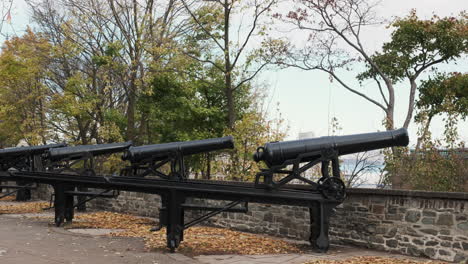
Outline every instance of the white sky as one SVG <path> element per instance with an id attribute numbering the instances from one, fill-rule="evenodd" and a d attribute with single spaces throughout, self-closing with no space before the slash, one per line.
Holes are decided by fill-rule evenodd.
<path id="1" fill-rule="evenodd" d="M 280 111 L 285 119 L 290 122 L 289 139 L 297 138 L 298 133 L 312 131 L 317 136 L 324 136 L 328 134 L 330 119 L 335 116 L 343 129 L 341 134 L 349 134 L 371 132 L 383 130 L 382 122 L 384 115 L 382 110 L 364 99 L 347 91 L 336 82 L 330 82 L 327 74 L 315 71 L 304 71 L 297 69 L 287 69 L 278 71 L 273 71 L 263 74 L 264 80 L 270 84 L 270 94 L 272 99 L 271 108 L 275 107 L 274 102 L 280 102 Z M 386 0 L 381 2 L 377 14 L 382 17 L 390 19 L 395 16 L 404 17 L 414 8 L 420 18 L 428 18 L 435 14 L 442 16 L 457 15 L 463 10 L 468 10 L 468 0 Z M 374 50 L 380 48 L 384 42 L 389 40 L 390 31 L 383 27 L 367 28 L 364 32 L 364 44 L 368 50 Z M 402 126 L 408 105 L 408 86 L 404 85 L 396 86 L 396 104 L 395 121 L 397 126 Z M 456 65 L 454 63 L 440 67 L 448 71 L 468 72 L 468 60 L 466 57 Z M 441 117 L 432 123 L 431 129 L 435 137 L 440 137 L 445 129 Z M 459 134 L 464 141 L 468 142 L 468 122 L 459 122 Z M 414 145 L 416 141 L 416 127 L 413 123 L 409 128 L 410 138 L 410 145 Z M 368 81 L 368 85 L 363 87 L 364 91 L 372 88 L 373 83 Z M 348 78 L 353 78 L 357 72 L 349 74 Z"/>
<path id="2" fill-rule="evenodd" d="M 296 138 L 299 132 L 313 131 L 316 136 L 323 136 L 328 134 L 330 117 L 337 117 L 342 129 L 342 134 L 362 133 L 383 130 L 381 123 L 384 115 L 380 109 L 361 98 L 345 90 L 337 82 L 330 83 L 328 75 L 318 72 L 306 72 L 295 69 L 277 70 L 271 70 L 264 72 L 261 77 L 261 81 L 269 86 L 270 109 L 274 110 L 278 101 L 280 105 L 280 111 L 290 126 L 288 139 Z M 462 11 L 468 9 L 468 1 L 464 0 L 383 0 L 377 11 L 378 15 L 390 19 L 395 16 L 406 16 L 412 8 L 416 9 L 419 17 L 427 18 L 435 14 L 441 16 L 456 15 Z M 29 21 L 27 8 L 23 0 L 13 0 L 12 25 L 4 25 L 3 32 L 14 33 L 21 35 Z M 364 32 L 366 40 L 365 44 L 369 50 L 374 50 L 380 47 L 389 37 L 389 31 L 383 27 L 378 27 Z M 396 111 L 395 116 L 397 125 L 402 125 L 407 107 L 407 85 L 397 86 Z M 464 58 L 457 65 L 451 64 L 442 67 L 448 71 L 468 72 L 468 59 Z M 432 123 L 431 130 L 435 136 L 440 136 L 445 126 L 440 117 Z M 464 141 L 468 142 L 468 122 L 459 122 L 459 134 Z M 414 145 L 416 140 L 416 127 L 412 124 L 409 129 L 410 135 L 410 144 Z M 370 83 L 362 89 L 372 89 Z M 349 74 L 349 78 L 355 77 L 356 73 Z M 0 40 L 2 43 L 4 37 L 0 36 Z M 1 0 L 7 3 L 11 0 Z"/>

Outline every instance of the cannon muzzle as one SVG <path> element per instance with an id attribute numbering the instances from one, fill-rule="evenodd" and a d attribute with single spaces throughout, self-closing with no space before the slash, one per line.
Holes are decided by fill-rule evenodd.
<path id="1" fill-rule="evenodd" d="M 223 149 L 234 148 L 233 136 L 225 136 L 227 137 L 180 142 L 175 142 L 159 144 L 147 145 L 136 147 L 131 147 L 125 151 L 122 157 L 123 160 L 128 160 L 132 162 L 138 162 L 150 158 L 154 160 L 163 160 L 174 154 L 179 154 L 183 156 L 219 150 Z"/>
<path id="2" fill-rule="evenodd" d="M 60 148 L 49 149 L 45 154 L 46 158 L 52 161 L 58 161 L 66 159 L 69 160 L 79 159 L 89 155 L 95 156 L 115 153 L 117 152 L 121 152 L 128 148 L 133 144 L 130 140 L 129 142 L 104 144 L 72 146 L 68 147 Z"/>
<path id="3" fill-rule="evenodd" d="M 64 143 L 60 143 L 56 144 L 52 144 L 36 146 L 22 147 L 16 147 L 12 148 L 0 149 L 0 159 L 21 156 L 26 156 L 43 154 L 45 152 L 50 149 L 66 147 L 67 145 Z"/>
<path id="4" fill-rule="evenodd" d="M 339 155 L 343 155 L 373 150 L 395 146 L 407 146 L 409 142 L 408 134 L 406 129 L 402 128 L 395 130 L 380 132 L 360 134 L 340 136 L 331 136 L 298 140 L 266 143 L 263 147 L 259 147 L 253 157 L 256 162 L 263 161 L 270 167 L 276 165 L 281 165 L 287 160 L 295 159 L 303 157 L 302 163 L 314 160 L 318 158 L 323 154 L 333 151 Z"/>

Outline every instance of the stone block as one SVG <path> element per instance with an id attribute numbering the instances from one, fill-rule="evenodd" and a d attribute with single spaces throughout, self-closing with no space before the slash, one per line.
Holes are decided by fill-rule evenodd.
<path id="1" fill-rule="evenodd" d="M 372 205 L 372 213 L 377 214 L 384 214 L 385 212 L 385 206 L 383 205 Z"/>
<path id="2" fill-rule="evenodd" d="M 464 231 L 468 231 L 468 222 L 462 222 L 457 224 L 457 228 Z"/>
<path id="3" fill-rule="evenodd" d="M 425 248 L 424 253 L 427 257 L 432 258 L 435 256 L 436 252 L 434 248 Z"/>
<path id="4" fill-rule="evenodd" d="M 382 234 L 382 235 L 387 233 L 388 231 L 388 227 L 382 226 L 377 226 L 375 232 L 377 234 Z"/>
<path id="5" fill-rule="evenodd" d="M 269 212 L 266 212 L 264 215 L 263 220 L 267 222 L 273 221 L 273 214 Z"/>
<path id="6" fill-rule="evenodd" d="M 453 237 L 449 236 L 438 236 L 439 239 L 446 241 L 453 241 Z"/>
<path id="7" fill-rule="evenodd" d="M 352 231 L 350 236 L 351 236 L 352 239 L 356 239 L 357 240 L 361 239 L 360 235 L 356 232 L 354 231 Z"/>
<path id="8" fill-rule="evenodd" d="M 391 248 L 396 248 L 398 244 L 398 241 L 394 239 L 388 239 L 390 240 L 386 240 L 385 244 L 387 244 L 385 245 Z"/>
<path id="9" fill-rule="evenodd" d="M 376 226 L 374 225 L 368 225 L 366 228 L 366 230 L 367 232 L 372 234 L 375 233 L 376 229 Z"/>
<path id="10" fill-rule="evenodd" d="M 395 236 L 397 233 L 398 229 L 395 227 L 394 227 L 390 229 L 386 235 L 384 235 L 384 237 L 389 238 L 395 237 Z"/>
<path id="11" fill-rule="evenodd" d="M 409 252 L 407 253 L 413 256 L 420 256 L 424 255 L 424 251 L 421 249 L 415 246 L 411 246 L 413 245 L 409 246 L 407 251 Z"/>
<path id="12" fill-rule="evenodd" d="M 385 251 L 385 249 L 386 249 L 384 245 L 378 244 L 370 244 L 367 246 L 371 249 L 383 251 Z"/>
<path id="13" fill-rule="evenodd" d="M 385 218 L 386 220 L 399 221 L 403 220 L 403 215 L 401 214 L 385 214 Z"/>
<path id="14" fill-rule="evenodd" d="M 382 236 L 371 236 L 369 239 L 370 242 L 372 243 L 383 244 L 385 242 Z"/>
<path id="15" fill-rule="evenodd" d="M 428 229 L 420 229 L 421 232 L 427 234 L 436 236 L 438 233 L 438 231 L 434 229 L 426 228 Z"/>
<path id="16" fill-rule="evenodd" d="M 420 246 L 424 245 L 424 242 L 422 240 L 418 239 L 413 239 L 412 242 L 417 245 L 421 245 Z"/>
<path id="17" fill-rule="evenodd" d="M 462 242 L 462 246 L 465 251 L 468 251 L 468 243 L 464 242 Z"/>
<path id="18" fill-rule="evenodd" d="M 298 218 L 305 218 L 305 212 L 302 210 L 296 210 L 294 214 L 295 217 Z"/>
<path id="19" fill-rule="evenodd" d="M 443 249 L 439 249 L 438 251 L 439 255 L 446 256 L 448 256 L 453 255 L 448 251 Z"/>
<path id="20" fill-rule="evenodd" d="M 431 225 L 435 224 L 435 218 L 424 217 L 421 221 L 423 224 Z"/>
<path id="21" fill-rule="evenodd" d="M 413 223 L 415 223 L 419 221 L 421 217 L 421 213 L 420 211 L 412 210 L 408 210 L 405 215 L 405 221 Z"/>
<path id="22" fill-rule="evenodd" d="M 398 207 L 394 206 L 391 206 L 389 207 L 387 212 L 389 213 L 387 214 L 396 214 L 397 212 Z"/>
<path id="23" fill-rule="evenodd" d="M 407 234 L 414 237 L 422 237 L 422 235 L 421 235 L 417 232 L 418 231 L 410 227 L 406 227 L 405 234 Z"/>
<path id="24" fill-rule="evenodd" d="M 436 222 L 437 225 L 443 225 L 450 226 L 454 224 L 454 222 L 453 215 L 451 214 L 445 213 L 441 213 L 443 214 L 439 214 L 439 215 Z"/>
<path id="25" fill-rule="evenodd" d="M 448 229 L 442 229 L 441 231 L 440 229 L 440 234 L 443 235 L 450 235 L 451 233 L 452 232 Z"/>
<path id="26" fill-rule="evenodd" d="M 369 212 L 369 209 L 366 207 L 360 206 L 356 208 L 358 212 Z"/>
<path id="27" fill-rule="evenodd" d="M 428 240 L 425 244 L 425 246 L 432 247 L 430 246 L 435 246 L 439 244 L 439 242 L 431 240 L 429 242 Z"/>
<path id="28" fill-rule="evenodd" d="M 423 216 L 428 217 L 436 217 L 437 213 L 431 210 L 423 210 Z"/>
<path id="29" fill-rule="evenodd" d="M 451 244 L 452 245 L 450 242 L 444 241 L 440 243 L 441 247 L 450 248 L 451 248 Z"/>

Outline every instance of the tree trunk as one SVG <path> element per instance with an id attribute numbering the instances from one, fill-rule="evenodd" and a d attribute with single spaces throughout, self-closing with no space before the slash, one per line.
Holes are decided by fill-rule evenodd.
<path id="1" fill-rule="evenodd" d="M 140 127 L 139 131 L 138 136 L 139 134 L 138 140 L 140 142 L 134 142 L 136 143 L 140 143 L 147 144 L 150 142 L 144 142 L 146 138 L 146 140 L 148 140 L 147 133 L 148 132 L 147 125 L 148 113 L 147 111 L 143 111 L 141 112 Z"/>
<path id="2" fill-rule="evenodd" d="M 394 114 L 395 98 L 394 89 L 392 83 L 388 80 L 385 81 L 388 90 L 389 96 L 389 98 L 386 113 L 386 121 L 385 125 L 387 130 L 393 130 L 395 125 L 394 122 Z"/>
<path id="3" fill-rule="evenodd" d="M 433 116 L 431 115 L 430 115 L 427 120 L 421 136 L 419 138 L 418 136 L 417 142 L 414 153 L 416 155 L 419 151 L 421 144 L 422 141 L 426 136 L 429 130 L 430 124 L 432 120 Z"/>
<path id="4" fill-rule="evenodd" d="M 132 142 L 135 138 L 135 115 L 136 99 L 135 88 L 135 84 L 132 80 L 132 83 L 128 92 L 128 96 L 127 117 L 127 140 L 132 140 Z"/>
<path id="5" fill-rule="evenodd" d="M 229 4 L 228 0 L 225 0 L 224 5 L 224 37 L 225 69 L 225 85 L 227 101 L 228 115 L 228 124 L 229 128 L 233 128 L 236 117 L 235 116 L 234 102 L 232 84 L 232 78 L 231 74 L 232 68 L 230 58 L 230 54 L 229 31 L 229 25 L 230 13 Z"/>
<path id="6" fill-rule="evenodd" d="M 207 166 L 206 173 L 206 179 L 209 180 L 210 180 L 211 176 L 211 156 L 208 152 L 206 155 L 207 160 L 206 165 Z"/>
<path id="7" fill-rule="evenodd" d="M 414 78 L 410 78 L 410 87 L 411 85 L 410 92 L 409 104 L 408 106 L 407 115 L 403 126 L 406 130 L 407 129 L 411 121 L 413 114 L 415 102 L 415 94 L 417 86 Z"/>

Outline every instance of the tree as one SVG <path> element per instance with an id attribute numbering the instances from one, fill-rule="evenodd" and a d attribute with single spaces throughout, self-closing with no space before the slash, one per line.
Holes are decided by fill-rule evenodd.
<path id="1" fill-rule="evenodd" d="M 369 180 L 368 177 L 372 174 L 376 175 L 380 172 L 380 168 L 382 163 L 380 151 L 372 151 L 368 152 L 359 152 L 355 154 L 350 155 L 340 160 L 343 177 L 347 187 L 358 187 L 363 184 L 364 184 Z"/>
<path id="2" fill-rule="evenodd" d="M 177 1 L 164 1 L 102 0 L 64 0 L 58 1 L 43 0 L 30 3 L 35 21 L 43 32 L 49 36 L 51 41 L 62 53 L 57 55 L 53 80 L 50 87 L 60 96 L 66 91 L 69 78 L 74 82 L 74 87 L 80 87 L 82 93 L 71 92 L 86 102 L 88 108 L 80 115 L 76 115 L 70 119 L 66 118 L 68 113 L 59 112 L 58 120 L 64 124 L 57 123 L 58 129 L 75 131 L 66 127 L 77 126 L 81 132 L 71 137 L 83 139 L 85 143 L 91 140 L 98 142 L 105 140 L 99 135 L 102 130 L 108 135 L 109 128 L 115 136 L 118 129 L 129 140 L 139 141 L 138 135 L 143 133 L 137 130 L 145 127 L 146 113 L 137 113 L 136 108 L 139 95 L 150 91 L 148 82 L 156 72 L 166 71 L 173 68 L 171 64 L 173 57 L 169 50 L 173 49 L 173 41 L 184 29 L 184 20 L 177 15 L 181 8 Z M 87 97 L 92 95 L 94 101 L 90 102 Z M 126 118 L 126 123 L 122 125 L 122 118 Z"/>
<path id="3" fill-rule="evenodd" d="M 457 73 L 445 74 L 438 73 L 434 77 L 422 82 L 420 89 L 420 95 L 416 105 L 418 111 L 415 119 L 419 127 L 417 144 L 414 151 L 399 151 L 397 155 L 386 155 L 386 170 L 390 176 L 397 176 L 401 181 L 395 183 L 398 187 L 438 191 L 466 191 L 467 164 L 466 153 L 464 142 L 458 142 L 457 125 L 459 119 L 465 120 L 468 112 L 468 79 L 466 74 Z M 432 138 L 429 127 L 433 118 L 438 115 L 444 115 L 445 124 L 444 141 Z"/>
<path id="4" fill-rule="evenodd" d="M 243 181 L 252 181 L 255 179 L 255 175 L 260 169 L 257 163 L 252 160 L 252 154 L 256 151 L 257 147 L 264 145 L 265 143 L 283 140 L 286 135 L 286 130 L 284 127 L 284 121 L 280 116 L 276 118 L 270 119 L 265 112 L 260 111 L 254 107 L 251 112 L 245 114 L 242 119 L 237 120 L 233 128 L 228 128 L 226 134 L 232 135 L 234 137 L 235 147 L 229 154 L 228 158 L 221 162 L 222 171 L 226 175 L 228 180 Z"/>
<path id="5" fill-rule="evenodd" d="M 181 0 L 194 23 L 199 29 L 192 38 L 197 41 L 191 43 L 196 47 L 195 51 L 189 47 L 185 52 L 187 56 L 211 67 L 222 73 L 224 77 L 224 91 L 226 96 L 228 117 L 227 122 L 228 126 L 232 129 L 237 118 L 234 99 L 235 93 L 239 88 L 254 79 L 258 74 L 270 62 L 255 63 L 255 53 L 248 54 L 248 47 L 254 40 L 255 36 L 265 31 L 265 26 L 263 23 L 263 19 L 274 4 L 276 4 L 277 0 L 247 0 L 243 1 L 229 0 L 218 0 L 202 3 L 198 3 L 192 7 L 190 7 L 187 0 Z M 233 19 L 236 15 L 240 15 L 239 24 L 235 33 L 233 31 Z M 243 24 L 243 18 L 244 14 L 250 16 L 252 20 L 250 25 Z M 200 45 L 205 46 L 203 50 L 199 49 Z M 239 37 L 233 38 L 234 34 Z"/>
<path id="6" fill-rule="evenodd" d="M 10 23 L 11 17 L 11 12 L 13 8 L 13 0 L 8 0 L 10 1 L 3 1 L 0 8 L 0 34 L 3 34 L 3 27 L 5 23 Z"/>
<path id="7" fill-rule="evenodd" d="M 380 25 L 384 23 L 376 17 L 374 11 L 377 4 L 366 0 L 339 0 L 335 1 L 321 0 L 296 0 L 295 9 L 287 14 L 276 14 L 275 17 L 279 18 L 305 33 L 309 33 L 306 46 L 301 49 L 293 49 L 290 44 L 282 42 L 266 42 L 263 51 L 267 58 L 272 51 L 283 50 L 283 56 L 276 60 L 277 64 L 287 67 L 295 67 L 305 70 L 318 70 L 329 74 L 331 79 L 336 81 L 347 90 L 359 96 L 385 112 L 385 129 L 393 129 L 395 125 L 395 84 L 403 82 L 408 82 L 409 86 L 408 108 L 403 126 L 407 128 L 413 115 L 417 82 L 422 73 L 439 64 L 455 60 L 467 51 L 468 46 L 467 41 L 468 28 L 466 12 L 457 17 L 440 18 L 436 16 L 428 20 L 420 20 L 414 11 L 408 16 L 397 20 L 389 26 L 394 28 L 390 42 L 384 44 L 382 50 L 372 54 L 366 47 L 361 35 L 366 26 Z M 366 71 L 357 76 L 360 81 L 369 79 L 375 82 L 375 92 L 381 96 L 375 99 L 371 94 L 362 92 L 350 81 L 345 79 L 343 72 L 362 67 L 367 67 Z"/>
<path id="8" fill-rule="evenodd" d="M 460 117 L 464 121 L 468 114 L 468 74 L 452 73 L 450 74 L 438 74 L 422 83 L 419 90 L 420 94 L 419 98 L 416 103 L 416 107 L 418 112 L 415 118 L 416 122 L 422 125 L 422 129 L 415 150 L 417 154 L 423 140 L 429 138 L 429 127 L 434 116 L 444 114 L 446 115 L 445 119 L 446 123 L 445 128 L 446 142 L 454 142 L 453 139 L 457 138 L 457 124 Z"/>
<path id="9" fill-rule="evenodd" d="M 51 60 L 51 46 L 43 35 L 34 33 L 28 28 L 25 34 L 21 37 L 15 37 L 5 42 L 0 57 L 0 123 L 1 145 L 6 146 L 16 145 L 22 139 L 26 140 L 29 145 L 45 144 L 50 137 L 50 131 L 47 121 L 47 113 L 49 106 L 47 99 L 48 92 L 43 83 L 48 73 L 47 66 Z"/>

